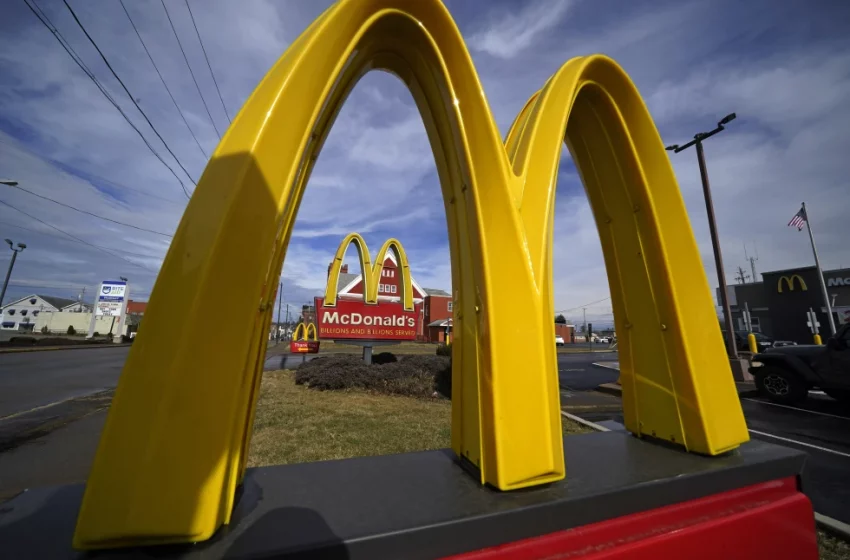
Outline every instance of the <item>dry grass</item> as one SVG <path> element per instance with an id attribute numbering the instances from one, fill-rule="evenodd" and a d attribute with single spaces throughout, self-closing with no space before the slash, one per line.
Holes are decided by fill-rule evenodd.
<path id="1" fill-rule="evenodd" d="M 249 466 L 295 463 L 445 448 L 450 447 L 451 403 L 441 398 L 432 400 L 373 394 L 355 390 L 335 391 L 318 391 L 294 384 L 294 372 L 288 371 L 264 372 L 249 456 Z M 568 434 L 588 431 L 585 427 L 564 418 L 564 432 Z"/>
<path id="2" fill-rule="evenodd" d="M 818 541 L 819 555 L 821 560 L 846 560 L 850 559 L 850 543 L 827 534 L 822 531 L 818 531 Z"/>

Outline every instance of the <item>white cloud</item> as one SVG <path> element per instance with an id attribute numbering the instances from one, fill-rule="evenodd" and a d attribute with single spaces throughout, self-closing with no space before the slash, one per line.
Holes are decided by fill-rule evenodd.
<path id="1" fill-rule="evenodd" d="M 536 0 L 517 10 L 504 9 L 501 13 L 491 15 L 487 23 L 469 37 L 468 43 L 471 48 L 502 59 L 511 59 L 534 44 L 539 38 L 540 34 L 551 29 L 559 23 L 574 2 L 570 0 Z"/>

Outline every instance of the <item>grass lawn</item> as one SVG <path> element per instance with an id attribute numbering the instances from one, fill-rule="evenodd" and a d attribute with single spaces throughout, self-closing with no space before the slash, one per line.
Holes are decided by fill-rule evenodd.
<path id="1" fill-rule="evenodd" d="M 427 400 L 408 397 L 373 394 L 360 391 L 315 391 L 295 384 L 293 371 L 264 372 L 249 455 L 249 466 L 255 466 L 294 463 L 445 448 L 450 447 L 451 406 L 449 400 L 439 399 Z M 590 430 L 565 418 L 563 422 L 565 433 L 580 433 Z"/>

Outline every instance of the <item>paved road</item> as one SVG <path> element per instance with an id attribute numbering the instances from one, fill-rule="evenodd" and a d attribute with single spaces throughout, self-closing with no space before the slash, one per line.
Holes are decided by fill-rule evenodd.
<path id="1" fill-rule="evenodd" d="M 617 353 L 596 353 L 558 354 L 559 376 L 559 381 L 562 389 L 574 391 L 583 391 L 594 390 L 599 384 L 615 382 L 619 376 L 617 371 L 598 368 L 592 365 L 595 362 L 617 360 Z"/>
<path id="2" fill-rule="evenodd" d="M 0 418 L 55 402 L 93 393 L 116 386 L 120 373 L 129 351 L 129 347 L 103 348 L 26 352 L 0 354 Z"/>
<path id="3" fill-rule="evenodd" d="M 811 497 L 815 511 L 850 524 L 850 486 L 847 476 L 850 471 L 850 409 L 819 392 L 812 392 L 804 404 L 793 407 L 778 406 L 759 397 L 743 397 L 741 401 L 748 427 L 753 438 L 805 451 L 809 456 L 806 467 L 807 485 L 806 492 Z M 593 422 L 613 421 L 623 424 L 622 413 L 604 409 L 573 412 L 578 415 Z M 586 378 L 578 379 L 578 386 L 592 381 L 592 377 L 588 373 Z M 607 361 L 600 358 L 592 361 Z"/>

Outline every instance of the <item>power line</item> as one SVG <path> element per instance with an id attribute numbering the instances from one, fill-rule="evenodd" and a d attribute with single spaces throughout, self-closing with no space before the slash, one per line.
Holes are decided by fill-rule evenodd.
<path id="1" fill-rule="evenodd" d="M 79 242 L 99 250 L 116 258 L 118 258 L 128 263 L 154 273 L 158 272 L 147 267 L 134 262 L 112 252 L 90 243 L 77 237 L 22 210 L 0 199 L 0 203 L 29 217 L 30 218 L 66 235 L 71 238 Z"/>
<path id="2" fill-rule="evenodd" d="M 195 134 L 191 128 L 183 112 L 177 103 L 170 89 L 167 85 L 144 41 L 124 4 L 124 0 L 119 0 L 124 11 L 154 68 L 173 103 L 175 107 L 178 111 L 183 121 L 205 158 L 209 158 L 208 154 L 204 150 Z"/>
<path id="3" fill-rule="evenodd" d="M 230 118 L 218 85 L 202 40 L 191 10 L 188 0 L 184 0 L 197 36 L 206 61 L 221 103 L 225 115 L 229 123 L 233 123 Z"/>
<path id="4" fill-rule="evenodd" d="M 131 127 L 136 132 L 153 155 L 167 168 L 178 181 L 183 189 L 185 194 L 186 190 L 182 179 L 178 176 L 174 170 L 153 147 L 137 127 L 85 64 L 76 52 L 49 19 L 34 0 L 32 0 L 39 12 L 37 12 L 27 0 L 22 0 L 37 18 L 54 36 L 63 48 L 72 59 L 96 86 L 103 95 L 116 109 Z M 42 15 L 38 15 L 40 11 Z"/>
<path id="5" fill-rule="evenodd" d="M 609 296 L 602 299 L 592 302 L 580 305 L 576 307 L 568 309 L 558 310 L 554 312 L 558 313 L 565 313 L 593 305 L 610 299 L 610 296 Z"/>
<path id="6" fill-rule="evenodd" d="M 210 111 L 199 86 L 184 49 L 171 19 L 164 0 L 161 0 L 162 5 L 167 17 L 172 30 L 194 83 L 211 122 L 220 140 L 221 139 L 221 135 L 211 115 Z"/>
<path id="7" fill-rule="evenodd" d="M 184 204 L 180 201 L 163 197 L 157 195 L 137 188 L 119 184 L 111 180 L 91 172 L 81 170 L 64 162 L 59 162 L 47 156 L 42 155 L 31 148 L 22 144 L 14 144 L 0 139 L 0 143 L 5 144 L 14 148 L 24 150 L 45 161 L 53 165 L 57 164 L 61 167 L 63 166 L 70 169 L 80 176 L 85 175 L 113 186 L 153 198 L 174 204 Z M 90 180 L 85 177 L 80 177 L 84 180 L 93 184 Z"/>
<path id="8" fill-rule="evenodd" d="M 144 228 L 109 218 L 84 210 L 75 207 L 29 190 L 19 186 L 14 187 L 14 189 L 22 191 L 42 199 L 52 202 L 56 204 L 93 217 L 120 225 L 132 228 L 137 230 L 155 234 L 170 238 L 173 238 L 173 235 L 168 234 Z"/>
<path id="9" fill-rule="evenodd" d="M 101 50 L 93 39 L 89 34 L 71 7 L 67 0 L 62 1 L 71 14 L 73 18 L 102 59 L 112 74 L 122 87 L 131 101 L 141 114 L 150 127 L 163 144 L 166 149 L 171 155 L 193 184 L 197 184 L 158 131 L 145 113 L 139 105 L 127 87 L 115 71 Z M 187 198 L 190 198 L 190 194 L 186 189 L 184 184 L 181 181 L 181 186 Z"/>
<path id="10" fill-rule="evenodd" d="M 46 232 L 6 222 L 0 222 L 1 224 L 37 234 L 68 241 L 80 243 L 76 240 L 67 238 L 59 235 Z M 120 249 L 123 254 L 147 258 L 161 258 L 154 255 L 140 254 Z M 119 250 L 94 244 L 89 244 L 98 248 L 106 250 Z"/>

